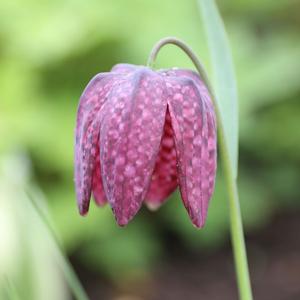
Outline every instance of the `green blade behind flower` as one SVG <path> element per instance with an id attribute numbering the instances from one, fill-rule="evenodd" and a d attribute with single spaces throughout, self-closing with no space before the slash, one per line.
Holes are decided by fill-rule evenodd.
<path id="1" fill-rule="evenodd" d="M 225 141 L 234 179 L 237 179 L 238 159 L 238 110 L 237 89 L 230 49 L 223 23 L 214 1 L 202 0 L 198 0 L 198 2 L 202 16 L 208 42 L 209 50 L 211 57 L 213 72 L 213 83 L 216 99 L 224 129 Z"/>

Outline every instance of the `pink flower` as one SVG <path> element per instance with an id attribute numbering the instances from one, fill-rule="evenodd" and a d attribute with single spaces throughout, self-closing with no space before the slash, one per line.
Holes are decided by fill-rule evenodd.
<path id="1" fill-rule="evenodd" d="M 134 217 L 144 201 L 150 208 L 158 208 L 179 185 L 183 202 L 194 225 L 198 227 L 204 226 L 209 202 L 213 192 L 216 172 L 216 126 L 214 109 L 207 88 L 197 74 L 190 70 L 176 69 L 154 71 L 147 67 L 122 64 L 118 64 L 108 73 L 100 73 L 93 78 L 86 88 L 81 97 L 77 116 L 75 158 L 76 167 L 75 174 L 76 191 L 80 214 L 84 215 L 88 213 L 91 191 L 97 204 L 103 205 L 107 200 L 112 208 L 119 225 L 125 225 Z"/>

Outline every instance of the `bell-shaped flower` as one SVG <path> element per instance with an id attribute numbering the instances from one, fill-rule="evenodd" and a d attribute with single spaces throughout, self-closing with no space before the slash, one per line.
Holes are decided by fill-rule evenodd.
<path id="1" fill-rule="evenodd" d="M 75 158 L 75 178 L 77 198 L 80 214 L 84 215 L 88 212 L 91 192 L 97 204 L 101 205 L 108 201 L 112 208 L 119 225 L 126 225 L 145 202 L 149 208 L 157 208 L 179 187 L 183 202 L 194 225 L 202 228 L 206 219 L 209 201 L 213 194 L 216 170 L 216 125 L 214 108 L 207 88 L 197 73 L 189 70 L 175 69 L 154 71 L 147 67 L 124 64 L 118 64 L 110 72 L 97 74 L 87 86 L 81 97 L 77 116 Z"/>

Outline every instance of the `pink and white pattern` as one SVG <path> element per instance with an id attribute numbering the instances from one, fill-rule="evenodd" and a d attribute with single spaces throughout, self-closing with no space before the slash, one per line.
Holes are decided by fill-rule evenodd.
<path id="1" fill-rule="evenodd" d="M 183 202 L 194 225 L 198 227 L 203 227 L 206 219 L 209 201 L 213 194 L 216 170 L 216 125 L 214 109 L 206 86 L 197 74 L 189 70 L 177 69 L 154 71 L 147 67 L 124 64 L 114 66 L 111 72 L 99 74 L 93 78 L 81 96 L 77 117 L 75 155 L 75 180 L 78 205 L 80 214 L 84 215 L 88 212 L 91 192 L 97 204 L 103 205 L 107 200 L 112 208 L 119 226 L 126 225 L 145 202 L 149 208 L 157 209 L 174 191 L 179 186 Z"/>

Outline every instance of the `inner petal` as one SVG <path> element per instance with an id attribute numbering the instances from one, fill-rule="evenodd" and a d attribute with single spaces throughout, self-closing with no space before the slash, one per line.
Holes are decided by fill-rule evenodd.
<path id="1" fill-rule="evenodd" d="M 161 142 L 158 156 L 156 162 L 151 182 L 145 201 L 146 205 L 151 209 L 156 209 L 174 192 L 178 185 L 177 180 L 177 168 L 176 164 L 177 160 L 172 128 L 170 115 L 167 109 L 166 116 L 163 134 Z"/>
<path id="2" fill-rule="evenodd" d="M 93 196 L 95 201 L 97 205 L 102 206 L 107 202 L 102 183 L 100 161 L 99 148 L 97 148 L 96 150 L 95 157 L 96 155 L 95 164 L 95 168 L 93 173 L 92 188 Z"/>

